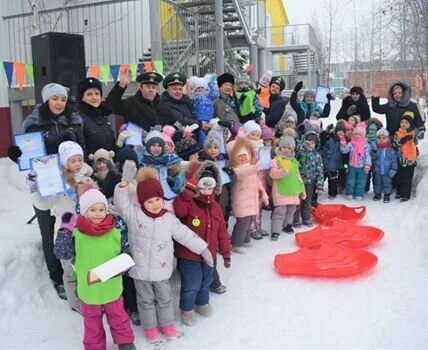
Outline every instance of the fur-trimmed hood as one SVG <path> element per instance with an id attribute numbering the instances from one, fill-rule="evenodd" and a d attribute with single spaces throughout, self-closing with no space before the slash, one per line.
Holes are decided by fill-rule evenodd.
<path id="1" fill-rule="evenodd" d="M 215 193 L 220 195 L 222 188 L 222 184 L 221 180 L 220 171 L 215 162 L 206 160 L 202 162 L 198 161 L 191 161 L 188 166 L 185 172 L 186 179 L 187 181 L 193 178 L 197 180 L 201 179 L 201 174 L 206 170 L 212 171 L 215 177 L 216 182 Z"/>
<path id="2" fill-rule="evenodd" d="M 375 117 L 371 118 L 366 121 L 367 127 L 367 128 L 372 124 L 376 124 L 378 130 L 383 126 L 382 122 L 377 118 L 373 118 Z"/>
<path id="3" fill-rule="evenodd" d="M 393 108 L 397 107 L 397 105 L 401 107 L 405 107 L 409 106 L 410 102 L 411 90 L 410 86 L 405 82 L 401 81 L 397 81 L 392 84 L 389 90 L 388 95 L 388 102 L 390 107 Z M 393 89 L 396 85 L 401 87 L 403 91 L 403 95 L 401 99 L 397 102 L 393 97 Z"/>
<path id="4" fill-rule="evenodd" d="M 250 156 L 250 162 L 251 164 L 255 164 L 257 159 L 256 154 L 251 142 L 246 138 L 242 138 L 240 137 L 238 138 L 237 138 L 233 146 L 230 151 L 229 158 L 229 165 L 232 167 L 236 167 L 237 165 L 238 154 L 241 148 L 245 148 Z"/>

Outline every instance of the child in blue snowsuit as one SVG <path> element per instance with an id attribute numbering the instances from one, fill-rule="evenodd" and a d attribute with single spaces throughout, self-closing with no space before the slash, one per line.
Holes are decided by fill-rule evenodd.
<path id="1" fill-rule="evenodd" d="M 373 200 L 380 200 L 383 191 L 384 197 L 384 202 L 387 203 L 390 201 L 390 195 L 392 191 L 392 179 L 397 172 L 398 166 L 398 157 L 396 151 L 391 146 L 389 140 L 389 132 L 384 128 L 380 128 L 376 134 L 376 143 L 371 144 L 372 169 L 374 185 L 374 194 Z"/>
<path id="2" fill-rule="evenodd" d="M 340 132 L 339 136 L 340 142 L 340 149 L 343 154 L 349 153 L 349 164 L 346 183 L 346 198 L 351 201 L 354 197 L 358 201 L 362 200 L 364 196 L 367 177 L 368 172 L 370 171 L 371 163 L 370 147 L 366 138 L 366 126 L 364 122 L 361 122 L 355 127 L 352 135 L 351 142 L 347 143 L 343 132 Z"/>

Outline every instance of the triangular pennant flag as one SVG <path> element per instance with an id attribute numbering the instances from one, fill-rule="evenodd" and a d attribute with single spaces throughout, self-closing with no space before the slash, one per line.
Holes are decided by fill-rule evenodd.
<path id="1" fill-rule="evenodd" d="M 108 65 L 101 65 L 100 68 L 100 76 L 102 81 L 107 84 L 107 82 L 110 78 L 110 66 Z"/>
<path id="2" fill-rule="evenodd" d="M 132 80 L 135 81 L 138 74 L 136 73 L 138 73 L 137 70 L 137 64 L 130 64 L 130 67 L 132 76 Z"/>
<path id="3" fill-rule="evenodd" d="M 100 72 L 100 66 L 98 65 L 90 65 L 88 71 L 88 77 L 99 78 Z"/>
<path id="4" fill-rule="evenodd" d="M 11 87 L 12 80 L 14 67 L 13 62 L 4 61 L 3 64 L 3 65 L 6 75 L 8 83 L 8 86 Z"/>
<path id="5" fill-rule="evenodd" d="M 34 83 L 34 73 L 33 64 L 26 64 L 25 67 L 26 71 L 27 83 L 29 85 L 33 85 Z"/>
<path id="6" fill-rule="evenodd" d="M 152 62 L 144 62 L 144 66 L 145 72 L 152 72 L 153 70 L 153 66 Z"/>
<path id="7" fill-rule="evenodd" d="M 141 74 L 145 72 L 145 67 L 143 63 L 140 63 L 137 65 L 138 69 L 138 74 Z"/>
<path id="8" fill-rule="evenodd" d="M 116 82 L 119 74 L 120 66 L 120 65 L 115 64 L 117 65 L 110 65 L 110 69 L 112 77 L 114 82 Z"/>
<path id="9" fill-rule="evenodd" d="M 246 74 L 250 72 L 254 69 L 254 65 L 253 64 L 250 64 L 246 65 L 246 66 L 243 72 L 243 73 L 247 73 Z"/>
<path id="10" fill-rule="evenodd" d="M 24 84 L 25 78 L 25 64 L 20 62 L 14 62 L 14 68 L 16 77 L 16 81 L 20 91 L 21 90 L 22 90 Z"/>
<path id="11" fill-rule="evenodd" d="M 162 75 L 163 75 L 163 61 L 161 60 L 157 60 L 153 62 L 154 66 L 156 72 Z"/>

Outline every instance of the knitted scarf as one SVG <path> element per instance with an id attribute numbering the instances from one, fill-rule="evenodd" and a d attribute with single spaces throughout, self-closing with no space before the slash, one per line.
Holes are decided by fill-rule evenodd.
<path id="1" fill-rule="evenodd" d="M 350 165 L 356 167 L 358 163 L 358 159 L 364 157 L 365 150 L 365 146 L 367 143 L 367 139 L 364 137 L 360 138 L 357 138 L 359 139 L 353 138 L 351 140 L 351 144 L 353 148 L 353 149 L 350 161 Z"/>
<path id="2" fill-rule="evenodd" d="M 400 149 L 403 156 L 403 160 L 416 161 L 417 155 L 417 150 L 415 140 L 414 141 L 415 135 L 415 130 L 412 130 L 408 131 L 407 129 L 399 128 L 400 129 L 396 132 L 396 136 L 401 139 L 405 136 L 410 135 L 414 138 L 401 145 Z"/>
<path id="3" fill-rule="evenodd" d="M 76 226 L 78 230 L 85 234 L 92 236 L 99 236 L 103 235 L 111 230 L 115 227 L 115 220 L 112 215 L 108 214 L 101 223 L 94 223 L 90 221 L 83 216 L 79 215 L 76 222 Z"/>

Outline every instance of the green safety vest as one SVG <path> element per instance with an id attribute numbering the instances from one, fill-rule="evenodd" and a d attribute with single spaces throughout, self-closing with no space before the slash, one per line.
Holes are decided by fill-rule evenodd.
<path id="1" fill-rule="evenodd" d="M 73 232 L 75 240 L 75 262 L 74 267 L 76 272 L 77 282 L 77 295 L 84 303 L 94 305 L 103 305 L 116 300 L 121 296 L 123 288 L 122 281 L 122 276 L 114 277 L 104 282 L 98 282 L 88 286 L 87 275 L 90 270 L 98 266 L 119 255 L 121 251 L 121 235 L 118 229 L 114 228 L 105 234 L 100 236 L 92 236 L 83 233 L 76 228 Z"/>
<path id="2" fill-rule="evenodd" d="M 303 181 L 299 177 L 299 163 L 296 159 L 288 160 L 278 156 L 276 156 L 275 159 L 278 163 L 280 168 L 284 168 L 288 170 L 287 174 L 283 177 L 277 180 L 277 185 L 278 193 L 285 196 L 297 196 L 305 191 Z"/>
<path id="3" fill-rule="evenodd" d="M 250 89 L 249 91 L 241 92 L 236 92 L 236 95 L 238 102 L 243 94 L 247 96 L 243 102 L 239 104 L 239 111 L 241 116 L 246 116 L 252 114 L 256 112 L 256 109 L 254 105 L 254 101 L 256 96 L 256 92 L 254 90 Z"/>

